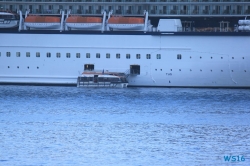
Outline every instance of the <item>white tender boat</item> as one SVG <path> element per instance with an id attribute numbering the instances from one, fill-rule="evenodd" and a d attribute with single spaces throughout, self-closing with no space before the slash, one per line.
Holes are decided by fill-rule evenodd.
<path id="1" fill-rule="evenodd" d="M 128 83 L 126 79 L 126 77 L 124 73 L 110 72 L 106 72 L 105 74 L 103 70 L 102 74 L 101 72 L 85 71 L 79 77 L 78 75 L 77 83 L 77 87 L 116 87 L 123 88 L 127 87 Z"/>
<path id="2" fill-rule="evenodd" d="M 0 12 L 0 28 L 13 28 L 18 26 L 19 22 L 18 15 L 14 14 L 15 13 L 5 12 Z"/>

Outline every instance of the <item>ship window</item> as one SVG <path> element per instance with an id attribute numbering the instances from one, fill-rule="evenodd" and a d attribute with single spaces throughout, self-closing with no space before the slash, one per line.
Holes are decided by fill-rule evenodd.
<path id="1" fill-rule="evenodd" d="M 84 66 L 84 70 L 94 70 L 94 64 L 85 64 Z"/>
<path id="2" fill-rule="evenodd" d="M 70 53 L 66 53 L 66 58 L 70 58 Z"/>
<path id="3" fill-rule="evenodd" d="M 76 53 L 76 58 L 80 58 L 80 53 Z"/>
<path id="4" fill-rule="evenodd" d="M 6 56 L 9 57 L 10 57 L 10 52 L 6 52 Z"/>
<path id="5" fill-rule="evenodd" d="M 49 58 L 51 57 L 51 53 L 49 52 L 48 51 L 46 55 L 48 59 Z"/>
<path id="6" fill-rule="evenodd" d="M 151 54 L 146 54 L 146 59 L 151 59 Z"/>
<path id="7" fill-rule="evenodd" d="M 140 65 L 130 65 L 130 74 L 136 75 L 140 75 Z"/>
<path id="8" fill-rule="evenodd" d="M 234 57 L 231 58 L 234 59 Z"/>
<path id="9" fill-rule="evenodd" d="M 110 58 L 110 54 L 108 53 L 106 53 L 106 58 Z"/>
<path id="10" fill-rule="evenodd" d="M 40 57 L 40 52 L 36 52 L 36 57 Z"/>
<path id="11" fill-rule="evenodd" d="M 120 59 L 120 54 L 118 52 L 116 55 L 117 60 L 118 59 Z"/>
<path id="12" fill-rule="evenodd" d="M 16 57 L 20 57 L 21 53 L 20 52 L 16 52 Z"/>
<path id="13" fill-rule="evenodd" d="M 181 54 L 177 54 L 177 59 L 182 59 L 182 55 Z"/>
<path id="14" fill-rule="evenodd" d="M 156 57 L 157 59 L 161 59 L 161 54 L 157 54 Z"/>
<path id="15" fill-rule="evenodd" d="M 0 58 L 1 56 L 1 51 L 0 53 Z"/>
<path id="16" fill-rule="evenodd" d="M 30 52 L 26 52 L 26 57 L 30 57 Z"/>
<path id="17" fill-rule="evenodd" d="M 86 53 L 86 58 L 90 58 L 90 53 Z"/>
<path id="18" fill-rule="evenodd" d="M 126 54 L 126 59 L 130 59 L 130 54 Z"/>
<path id="19" fill-rule="evenodd" d="M 223 59 L 223 57 L 220 58 Z"/>
<path id="20" fill-rule="evenodd" d="M 96 53 L 96 58 L 100 58 L 100 53 Z"/>
<path id="21" fill-rule="evenodd" d="M 136 59 L 140 59 L 140 54 L 136 54 Z"/>
<path id="22" fill-rule="evenodd" d="M 243 59 L 245 58 L 243 57 L 242 57 Z M 0 56 L 1 56 L 1 55 L 0 54 Z"/>
<path id="23" fill-rule="evenodd" d="M 60 53 L 56 53 L 56 57 L 59 58 L 61 57 L 61 54 Z"/>

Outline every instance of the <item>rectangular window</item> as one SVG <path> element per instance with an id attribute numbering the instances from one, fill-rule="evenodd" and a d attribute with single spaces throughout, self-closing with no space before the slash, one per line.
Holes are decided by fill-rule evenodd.
<path id="1" fill-rule="evenodd" d="M 66 53 L 66 58 L 70 58 L 70 53 Z"/>
<path id="2" fill-rule="evenodd" d="M 100 53 L 96 53 L 96 58 L 100 58 Z"/>
<path id="3" fill-rule="evenodd" d="M 177 59 L 182 59 L 182 55 L 181 54 L 177 54 Z"/>
<path id="4" fill-rule="evenodd" d="M 146 54 L 146 59 L 151 59 L 151 54 Z"/>
<path id="5" fill-rule="evenodd" d="M 90 58 L 90 53 L 86 53 L 86 58 Z"/>
<path id="6" fill-rule="evenodd" d="M 130 54 L 126 54 L 126 59 L 130 59 Z"/>
<path id="7" fill-rule="evenodd" d="M 59 58 L 61 57 L 61 54 L 60 53 L 56 53 L 56 57 Z"/>
<path id="8" fill-rule="evenodd" d="M 30 57 L 30 52 L 26 52 L 26 57 Z"/>
<path id="9" fill-rule="evenodd" d="M 157 54 L 156 57 L 157 59 L 161 59 L 161 54 Z"/>
<path id="10" fill-rule="evenodd" d="M 118 59 L 120 59 L 120 54 L 118 52 L 116 55 L 117 60 Z"/>
<path id="11" fill-rule="evenodd" d="M 48 59 L 49 58 L 51 57 L 51 53 L 49 52 L 48 51 L 46 55 Z"/>
<path id="12" fill-rule="evenodd" d="M 140 59 L 140 54 L 136 54 L 136 59 Z"/>
<path id="13" fill-rule="evenodd" d="M 108 53 L 106 53 L 106 58 L 110 58 L 110 54 Z"/>
<path id="14" fill-rule="evenodd" d="M 20 57 L 21 53 L 20 52 L 16 52 L 16 57 Z"/>
<path id="15" fill-rule="evenodd" d="M 11 56 L 11 53 L 10 52 L 6 52 L 6 56 L 9 57 Z"/>
<path id="16" fill-rule="evenodd" d="M 76 58 L 80 58 L 80 53 L 76 53 Z"/>
<path id="17" fill-rule="evenodd" d="M 40 57 L 40 52 L 36 52 L 36 57 Z"/>

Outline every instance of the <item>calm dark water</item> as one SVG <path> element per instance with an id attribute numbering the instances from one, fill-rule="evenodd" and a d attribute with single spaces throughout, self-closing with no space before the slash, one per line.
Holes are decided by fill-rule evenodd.
<path id="1" fill-rule="evenodd" d="M 189 89 L 167 88 L 131 88 L 121 89 L 87 88 L 43 86 L 0 86 L 0 165 L 27 166 L 54 165 L 115 166 L 147 166 L 152 165 L 156 166 L 177 165 L 250 165 L 250 90 L 246 89 Z M 225 161 L 224 156 L 236 156 L 236 161 Z M 240 161 L 243 155 L 244 161 Z"/>

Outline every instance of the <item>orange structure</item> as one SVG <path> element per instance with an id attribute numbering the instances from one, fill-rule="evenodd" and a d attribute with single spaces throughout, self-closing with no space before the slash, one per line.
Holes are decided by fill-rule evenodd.
<path id="1" fill-rule="evenodd" d="M 56 23 L 60 23 L 60 19 L 59 17 L 47 16 L 28 16 L 25 18 L 25 22 L 36 23 L 34 22 L 45 23 L 50 23 L 52 22 Z"/>
<path id="2" fill-rule="evenodd" d="M 136 17 L 111 17 L 108 21 L 109 24 L 144 24 L 144 18 Z"/>
<path id="3" fill-rule="evenodd" d="M 66 23 L 102 23 L 102 18 L 96 17 L 89 17 L 75 16 L 71 16 L 66 19 Z"/>

